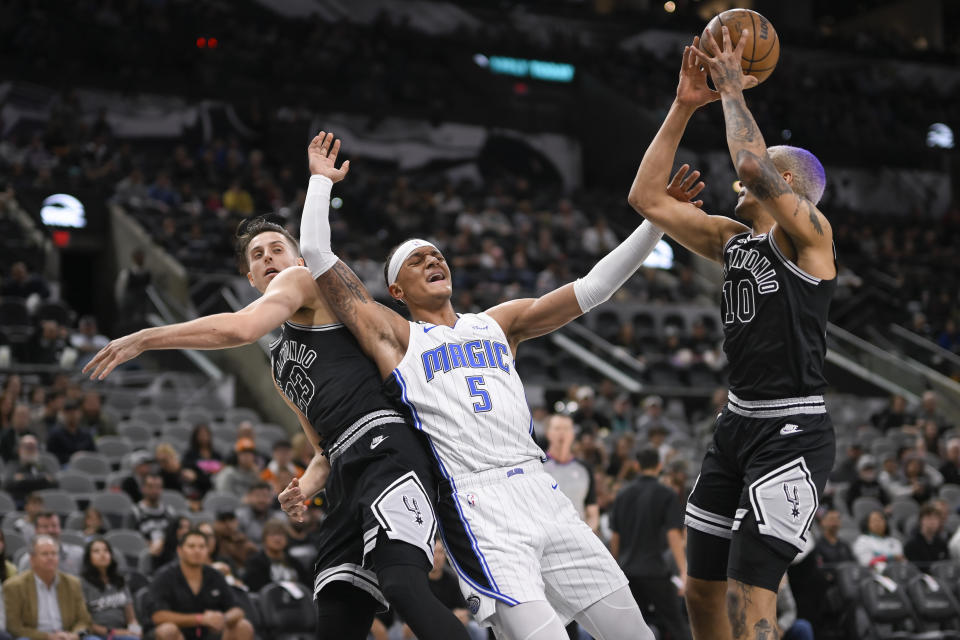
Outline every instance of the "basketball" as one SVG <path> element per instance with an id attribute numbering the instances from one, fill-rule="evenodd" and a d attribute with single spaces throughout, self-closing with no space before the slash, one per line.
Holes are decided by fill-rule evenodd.
<path id="1" fill-rule="evenodd" d="M 770 21 L 755 11 L 737 8 L 725 11 L 714 17 L 707 25 L 701 38 L 701 49 L 706 46 L 704 42 L 707 31 L 711 32 L 718 46 L 723 47 L 722 25 L 728 27 L 732 45 L 736 47 L 744 29 L 750 31 L 747 35 L 748 41 L 745 45 L 742 55 L 741 63 L 744 73 L 755 76 L 759 82 L 763 82 L 773 71 L 779 59 L 780 45 L 776 31 Z"/>

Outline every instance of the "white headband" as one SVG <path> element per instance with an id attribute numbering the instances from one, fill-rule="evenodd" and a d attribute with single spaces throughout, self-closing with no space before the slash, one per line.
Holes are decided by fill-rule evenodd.
<path id="1" fill-rule="evenodd" d="M 404 261 L 417 249 L 424 246 L 428 246 L 436 248 L 433 244 L 425 240 L 419 239 L 410 239 L 401 244 L 393 254 L 388 267 L 388 284 L 392 284 L 396 282 L 397 276 Z"/>

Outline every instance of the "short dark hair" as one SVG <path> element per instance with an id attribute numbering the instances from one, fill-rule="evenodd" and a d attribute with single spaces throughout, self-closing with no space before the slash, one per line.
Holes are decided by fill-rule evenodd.
<path id="1" fill-rule="evenodd" d="M 297 241 L 284 227 L 261 216 L 248 220 L 242 221 L 238 226 L 236 233 L 236 258 L 238 268 L 241 274 L 249 273 L 249 261 L 247 255 L 247 249 L 254 238 L 265 232 L 275 232 L 281 234 L 292 246 L 299 257 L 300 249 Z"/>
<path id="2" fill-rule="evenodd" d="M 288 449 L 292 449 L 292 445 L 290 441 L 285 439 L 277 440 L 273 445 L 272 450 L 275 451 L 278 449 L 284 448 Z"/>
<path id="3" fill-rule="evenodd" d="M 208 542 L 207 537 L 202 531 L 197 528 L 190 528 L 187 532 L 182 535 L 178 541 L 177 547 L 182 547 L 185 543 L 188 538 L 192 536 L 198 536 L 203 539 L 205 544 Z"/>
<path id="4" fill-rule="evenodd" d="M 925 503 L 920 509 L 918 513 L 918 520 L 926 516 L 933 515 L 937 516 L 938 518 L 942 518 L 942 513 L 934 504 L 930 503 Z"/>
<path id="5" fill-rule="evenodd" d="M 645 447 L 638 452 L 636 456 L 641 470 L 648 470 L 655 469 L 660 463 L 660 455 L 657 449 L 650 447 Z"/>
<path id="6" fill-rule="evenodd" d="M 53 511 L 46 510 L 37 514 L 36 519 L 38 520 L 42 518 L 47 519 L 55 517 L 59 518 L 59 514 Z"/>
<path id="7" fill-rule="evenodd" d="M 260 480 L 262 481 L 258 481 L 251 485 L 247 491 L 248 493 L 253 491 L 260 490 L 264 490 L 272 491 L 272 486 L 265 481 Z"/>

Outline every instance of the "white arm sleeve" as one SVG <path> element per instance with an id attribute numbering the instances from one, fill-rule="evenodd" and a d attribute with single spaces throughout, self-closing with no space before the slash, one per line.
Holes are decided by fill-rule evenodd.
<path id="1" fill-rule="evenodd" d="M 663 232 L 648 221 L 644 221 L 630 236 L 598 262 L 588 274 L 574 282 L 574 291 L 581 309 L 585 313 L 609 299 L 640 267 L 662 237 Z"/>
<path id="2" fill-rule="evenodd" d="M 329 216 L 330 195 L 333 183 L 328 177 L 321 175 L 313 175 L 310 179 L 302 215 L 300 230 L 300 248 L 307 267 L 315 278 L 329 270 L 338 260 L 331 248 Z"/>

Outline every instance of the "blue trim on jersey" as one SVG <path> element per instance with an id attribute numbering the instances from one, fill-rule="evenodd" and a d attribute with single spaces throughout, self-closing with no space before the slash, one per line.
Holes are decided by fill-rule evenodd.
<path id="1" fill-rule="evenodd" d="M 453 500 L 462 523 L 464 524 L 471 540 L 471 546 L 480 562 L 486 577 L 495 590 L 484 594 L 490 597 L 499 597 L 509 604 L 516 604 L 516 600 L 508 603 L 509 597 L 501 593 L 493 577 L 486 560 L 479 548 L 478 542 L 462 509 L 456 496 L 457 489 L 455 483 L 446 470 L 431 437 L 427 433 L 427 439 L 440 468 L 442 474 L 450 483 L 454 493 Z M 414 405 L 408 398 L 406 384 L 398 368 L 393 371 L 394 376 L 401 388 L 402 394 L 402 400 L 411 410 L 417 429 L 422 431 L 422 422 Z M 483 593 L 483 589 L 477 585 L 463 572 L 455 566 L 458 573 L 470 584 Z M 441 526 L 441 537 L 443 535 Z"/>
<path id="2" fill-rule="evenodd" d="M 449 551 L 451 547 L 447 541 L 443 526 L 439 518 L 437 520 L 438 529 L 445 548 L 448 550 L 447 555 L 456 573 L 468 584 L 475 590 L 484 595 L 503 602 L 512 606 L 519 604 L 519 602 L 497 591 L 492 591 L 477 584 L 460 566 L 451 552 Z M 453 502 L 457 503 L 455 496 Z"/>
<path id="3" fill-rule="evenodd" d="M 534 426 L 531 414 L 529 425 L 529 434 L 534 437 Z"/>

